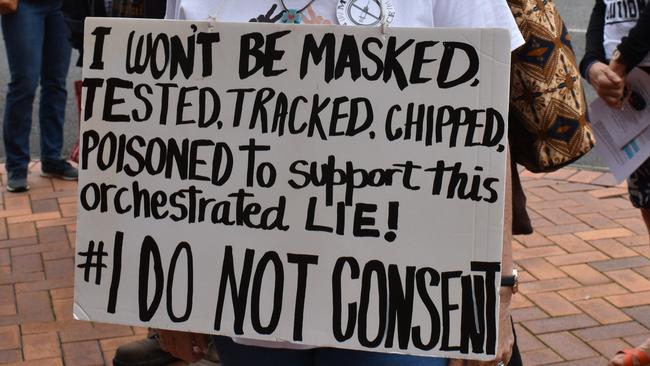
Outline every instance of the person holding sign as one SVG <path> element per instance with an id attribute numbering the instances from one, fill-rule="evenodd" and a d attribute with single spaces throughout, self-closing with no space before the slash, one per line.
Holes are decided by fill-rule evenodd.
<path id="1" fill-rule="evenodd" d="M 586 50 L 580 66 L 583 75 L 595 89 L 599 96 L 612 108 L 633 108 L 639 111 L 650 107 L 644 98 L 626 86 L 631 69 L 638 68 L 650 75 L 650 2 L 643 0 L 620 1 L 616 0 L 596 0 L 591 16 L 586 35 Z M 633 172 L 627 180 L 630 199 L 634 207 L 639 208 L 647 228 L 650 232 L 650 160 L 646 160 L 642 165 Z M 609 362 L 608 366 L 650 365 L 650 338 L 639 347 L 620 350 Z"/>
<path id="2" fill-rule="evenodd" d="M 394 2 L 387 0 L 344 1 L 334 0 L 250 0 L 245 2 L 232 0 L 203 1 L 191 0 L 167 0 L 167 19 L 209 19 L 227 22 L 254 22 L 308 24 L 337 24 L 354 26 L 445 27 L 483 28 L 505 28 L 511 31 L 511 50 L 522 44 L 523 40 L 505 0 L 482 1 L 478 0 L 413 0 L 408 2 Z M 266 365 L 394 365 L 431 365 L 440 366 L 449 364 L 446 359 L 332 349 L 314 348 L 279 342 L 265 342 L 216 336 L 211 339 L 216 344 L 223 366 Z M 158 330 L 164 348 L 175 356 L 190 362 L 199 360 L 203 355 L 209 340 L 207 335 L 166 330 Z M 456 360 L 454 364 L 504 365 L 509 359 L 513 341 L 509 315 L 507 309 L 511 293 L 509 289 L 502 289 L 499 348 L 496 361 L 486 362 Z M 506 233 L 504 237 L 504 255 L 503 272 L 508 273 L 511 269 L 510 246 L 509 187 L 506 191 Z"/>

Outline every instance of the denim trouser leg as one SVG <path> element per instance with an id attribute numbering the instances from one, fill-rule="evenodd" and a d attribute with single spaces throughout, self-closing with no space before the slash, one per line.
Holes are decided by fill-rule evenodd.
<path id="1" fill-rule="evenodd" d="M 66 36 L 67 32 L 62 12 L 60 10 L 60 1 L 54 1 L 52 6 L 45 18 L 45 35 L 43 47 L 43 63 L 41 71 L 40 125 L 41 131 L 41 159 L 44 161 L 61 159 L 61 153 L 63 145 L 63 130 L 67 95 L 66 84 L 66 78 L 70 63 L 71 47 Z"/>
<path id="2" fill-rule="evenodd" d="M 43 157 L 59 159 L 62 141 L 62 127 L 64 120 L 65 98 L 65 82 L 70 56 L 70 47 L 65 35 L 65 28 L 60 9 L 61 1 L 22 0 L 16 13 L 2 17 L 2 27 L 11 77 L 7 94 L 4 121 L 4 139 L 6 154 L 6 167 L 8 171 L 25 171 L 30 160 L 29 143 L 34 97 L 39 81 L 43 75 L 41 108 L 41 133 Z"/>

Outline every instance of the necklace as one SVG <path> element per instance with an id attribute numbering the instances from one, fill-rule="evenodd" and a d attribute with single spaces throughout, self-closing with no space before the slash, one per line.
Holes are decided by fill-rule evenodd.
<path id="1" fill-rule="evenodd" d="M 301 9 L 289 8 L 285 5 L 284 0 L 280 0 L 282 6 L 284 10 L 281 20 L 283 23 L 294 24 L 300 24 L 302 17 L 302 12 L 306 9 L 313 3 L 317 0 L 311 0 L 303 7 Z"/>

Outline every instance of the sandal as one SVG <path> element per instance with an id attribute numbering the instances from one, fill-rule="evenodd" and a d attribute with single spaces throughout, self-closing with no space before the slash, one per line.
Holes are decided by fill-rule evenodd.
<path id="1" fill-rule="evenodd" d="M 637 348 L 630 348 L 628 349 L 624 349 L 616 353 L 624 355 L 623 362 L 623 366 L 646 366 L 650 365 L 650 357 L 646 353 L 641 350 Z M 635 360 L 639 362 L 637 364 Z"/>

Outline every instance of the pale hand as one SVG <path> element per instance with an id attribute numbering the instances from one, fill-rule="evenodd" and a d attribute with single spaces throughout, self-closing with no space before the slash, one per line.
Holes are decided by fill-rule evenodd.
<path id="1" fill-rule="evenodd" d="M 450 359 L 447 366 L 495 366 L 502 362 L 506 366 L 512 355 L 512 350 L 514 343 L 514 336 L 513 334 L 509 306 L 512 293 L 511 288 L 502 288 L 500 292 L 501 304 L 499 314 L 499 335 L 496 360 L 491 361 L 482 361 L 455 359 Z"/>
<path id="2" fill-rule="evenodd" d="M 610 107 L 620 109 L 624 98 L 625 80 L 615 71 L 605 64 L 600 62 L 597 62 L 589 68 L 589 83 L 593 86 L 597 93 Z"/>
<path id="3" fill-rule="evenodd" d="M 208 347 L 208 335 L 204 334 L 158 329 L 159 341 L 162 349 L 169 353 L 173 356 L 189 363 L 201 360 L 206 354 Z"/>

